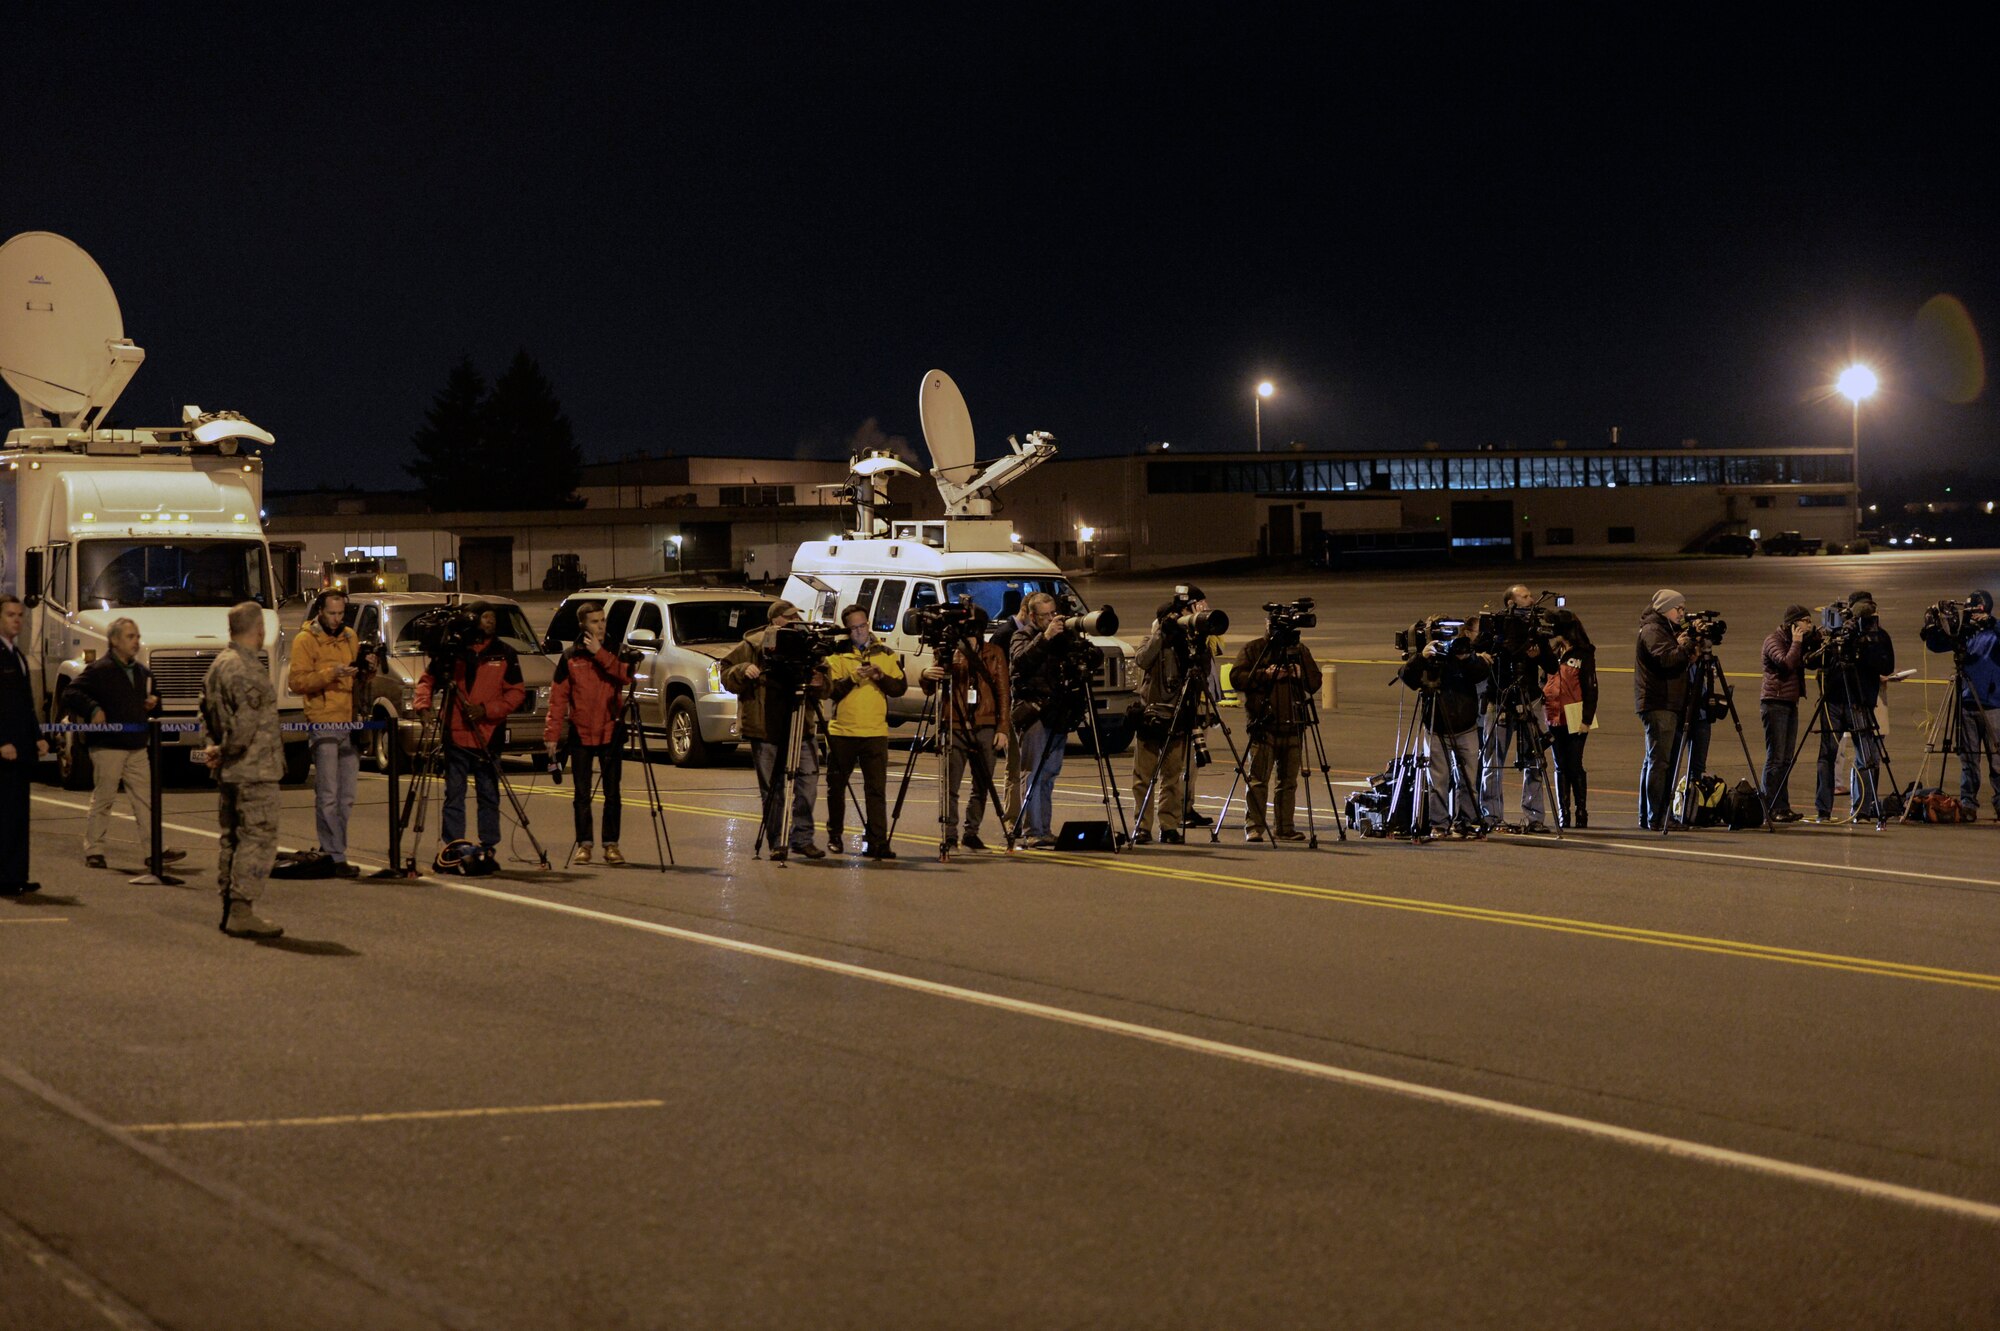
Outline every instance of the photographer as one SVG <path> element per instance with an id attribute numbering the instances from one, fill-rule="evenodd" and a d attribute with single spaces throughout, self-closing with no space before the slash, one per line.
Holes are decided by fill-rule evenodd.
<path id="1" fill-rule="evenodd" d="M 110 653 L 88 665 L 63 696 L 68 713 L 91 724 L 143 725 L 160 710 L 160 701 L 153 691 L 150 670 L 137 660 L 141 642 L 138 624 L 130 617 L 119 617 L 106 630 Z M 93 774 L 93 792 L 85 827 L 84 850 L 86 867 L 107 868 L 104 852 L 112 807 L 122 782 L 132 810 L 140 841 L 145 844 L 149 834 L 152 787 L 146 735 L 139 733 L 100 733 L 87 736 Z M 165 863 L 186 858 L 184 850 L 166 849 L 161 856 Z"/>
<path id="2" fill-rule="evenodd" d="M 1198 651 L 1198 642 L 1179 621 L 1192 607 L 1189 598 L 1181 595 L 1159 607 L 1153 628 L 1133 660 L 1142 673 L 1136 704 L 1143 709 L 1134 728 L 1133 798 L 1136 812 L 1133 845 L 1150 844 L 1156 820 L 1161 843 L 1182 844 L 1182 813 L 1185 803 L 1184 781 L 1190 765 L 1193 729 L 1198 718 L 1179 709 L 1189 671 L 1206 671 L 1208 663 Z"/>
<path id="3" fill-rule="evenodd" d="M 1787 606 L 1776 629 L 1765 640 L 1762 649 L 1763 670 L 1759 706 L 1767 750 L 1763 773 L 1763 794 L 1773 823 L 1798 822 L 1801 817 L 1789 804 L 1789 769 L 1798 734 L 1798 707 L 1803 694 L 1806 645 L 1811 631 L 1810 612 L 1802 605 Z"/>
<path id="4" fill-rule="evenodd" d="M 1815 806 L 1815 822 L 1830 822 L 1835 791 L 1835 775 L 1841 736 L 1852 735 L 1854 743 L 1854 778 L 1850 783 L 1850 818 L 1881 816 L 1878 779 L 1881 756 L 1874 712 L 1885 677 L 1895 672 L 1894 646 L 1889 634 L 1881 628 L 1873 599 L 1856 598 L 1843 607 L 1828 607 L 1840 621 L 1813 632 L 1806 641 L 1806 664 L 1821 672 L 1821 696 L 1826 718 L 1820 741 Z"/>
<path id="5" fill-rule="evenodd" d="M 810 859 L 824 859 L 826 852 L 813 842 L 815 792 L 819 778 L 819 699 L 826 696 L 829 682 L 823 670 L 812 670 L 805 679 L 801 704 L 799 675 L 806 663 L 789 661 L 778 650 L 780 632 L 799 624 L 802 612 L 789 601 L 774 601 L 766 625 L 751 632 L 721 661 L 723 686 L 738 697 L 740 732 L 750 744 L 762 802 L 764 839 L 774 861 L 796 852 Z M 793 783 L 793 814 L 788 846 L 782 844 L 784 791 L 791 725 L 797 706 L 806 708 Z"/>
<path id="6" fill-rule="evenodd" d="M 525 688 L 517 654 L 497 635 L 498 614 L 478 601 L 462 608 L 475 622 L 469 645 L 447 662 L 432 658 L 418 683 L 412 705 L 419 714 L 430 711 L 443 688 L 441 672 L 450 679 L 456 691 L 450 714 L 443 718 L 446 765 L 441 830 L 445 845 L 465 838 L 465 785 L 470 774 L 476 790 L 479 844 L 489 859 L 497 847 L 500 833 L 497 755 L 506 738 L 505 719 L 525 701 Z"/>
<path id="7" fill-rule="evenodd" d="M 1934 608 L 1926 614 L 1922 635 L 1926 648 L 1935 653 L 1952 653 L 1960 687 L 1960 725 L 1957 740 L 1961 765 L 1960 802 L 1964 817 L 1971 818 L 1978 804 L 1981 765 L 1985 766 L 1992 783 L 1995 815 L 2000 819 L 2000 630 L 1996 629 L 1991 592 L 1976 589 L 1967 595 L 1958 615 L 1942 621 Z"/>
<path id="8" fill-rule="evenodd" d="M 934 694 L 949 681 L 949 692 L 940 705 L 939 730 L 950 735 L 945 799 L 944 840 L 977 852 L 988 849 L 978 834 L 993 783 L 997 755 L 1007 743 L 1002 724 L 1010 709 L 1010 674 L 1005 653 L 994 641 L 980 641 L 976 636 L 948 648 L 950 665 L 933 664 L 922 672 L 921 683 L 926 696 Z M 967 761 L 974 765 L 973 788 L 966 808 L 965 835 L 959 838 L 959 791 Z M 1000 816 L 1004 836 L 1005 816 Z"/>
<path id="9" fill-rule="evenodd" d="M 1025 731 L 1014 726 L 1010 710 L 1002 715 L 998 732 L 1006 741 L 1006 771 L 1004 791 L 1003 824 L 1021 818 L 1021 765 L 1022 741 Z M 1010 682 L 1013 640 L 1018 633 L 1034 631 L 1022 603 L 1020 591 L 1011 589 L 1003 595 L 1003 610 L 989 638 L 1009 663 Z"/>
<path id="10" fill-rule="evenodd" d="M 829 726 L 827 780 L 829 850 L 841 852 L 844 799 L 848 778 L 857 763 L 862 769 L 866 810 L 865 854 L 878 861 L 898 858 L 888 842 L 886 789 L 888 748 L 887 698 L 903 695 L 908 687 L 899 657 L 874 638 L 866 609 L 852 604 L 840 616 L 851 641 L 848 649 L 827 657 L 827 677 L 835 711 Z"/>
<path id="11" fill-rule="evenodd" d="M 1554 763 L 1559 825 L 1565 828 L 1587 828 L 1588 777 L 1582 761 L 1589 730 L 1595 726 L 1599 698 L 1594 648 L 1576 616 L 1560 608 L 1553 616 L 1553 631 L 1549 641 L 1551 668 L 1543 687 L 1552 758 Z"/>
<path id="12" fill-rule="evenodd" d="M 602 822 L 604 863 L 615 866 L 626 862 L 618 846 L 622 814 L 620 787 L 624 741 L 622 720 L 623 692 L 631 679 L 632 665 L 604 644 L 606 616 L 602 604 L 591 600 L 578 606 L 579 639 L 563 656 L 555 672 L 544 729 L 544 747 L 552 764 L 565 749 L 572 758 L 573 809 L 576 849 L 574 864 L 589 865 L 593 854 L 591 799 L 592 769 L 596 766 L 604 802 Z"/>
<path id="13" fill-rule="evenodd" d="M 1296 796 L 1303 755 L 1303 732 L 1312 715 L 1307 701 L 1321 688 L 1322 672 L 1293 627 L 1275 647 L 1273 630 L 1245 645 L 1233 664 L 1232 679 L 1244 705 L 1251 745 L 1249 782 L 1247 787 L 1246 836 L 1250 842 L 1304 840 L 1294 826 Z M 1266 806 L 1270 775 L 1275 763 L 1278 772 L 1274 831 L 1267 823 Z"/>
<path id="14" fill-rule="evenodd" d="M 315 724 L 352 722 L 355 718 L 355 684 L 360 673 L 360 645 L 355 632 L 344 624 L 348 598 L 340 589 L 322 593 L 315 611 L 293 642 L 288 678 L 290 689 L 304 700 L 305 720 Z M 320 850 L 334 862 L 336 876 L 357 877 L 359 871 L 346 862 L 347 830 L 358 781 L 358 755 L 353 731 L 312 732 L 310 739 L 315 788 L 316 818 Z"/>
<path id="15" fill-rule="evenodd" d="M 1539 600 L 1526 585 L 1517 584 L 1506 589 L 1501 613 L 1494 620 L 1500 631 L 1480 645 L 1494 671 L 1481 720 L 1481 794 L 1488 827 L 1504 823 L 1504 773 L 1510 748 L 1522 773 L 1522 831 L 1546 833 L 1546 795 L 1541 768 L 1531 760 L 1535 748 L 1542 742 L 1543 686 L 1550 655 L 1534 611 Z"/>
<path id="16" fill-rule="evenodd" d="M 1645 748 L 1640 781 L 1640 821 L 1642 828 L 1659 832 L 1665 829 L 1671 794 L 1676 740 L 1685 740 L 1689 754 L 1689 791 L 1705 769 L 1711 727 L 1704 709 L 1696 708 L 1685 735 L 1680 735 L 1694 663 L 1706 647 L 1682 626 L 1686 617 L 1685 598 L 1677 591 L 1662 588 L 1655 594 L 1640 621 L 1634 673 L 1635 708 L 1645 730 Z"/>
<path id="17" fill-rule="evenodd" d="M 1068 697 L 1063 679 L 1066 626 L 1056 614 L 1054 597 L 1039 591 L 1024 599 L 1021 610 L 1027 621 L 1011 636 L 1012 720 L 1019 739 L 1021 769 L 1024 786 L 1019 832 L 1030 849 L 1053 849 L 1056 843 L 1051 830 L 1053 788 L 1063 764 L 1068 733 L 1081 718 L 1080 699 Z"/>
<path id="18" fill-rule="evenodd" d="M 1440 835 L 1447 827 L 1463 839 L 1484 835 L 1486 824 L 1480 793 L 1480 692 L 1491 680 L 1490 664 L 1477 650 L 1477 616 L 1468 619 L 1458 635 L 1447 638 L 1433 637 L 1405 661 L 1398 674 L 1407 687 L 1421 694 L 1420 712 L 1428 753 L 1428 803 L 1423 816 L 1430 835 Z M 1418 835 L 1414 810 L 1411 833 Z"/>

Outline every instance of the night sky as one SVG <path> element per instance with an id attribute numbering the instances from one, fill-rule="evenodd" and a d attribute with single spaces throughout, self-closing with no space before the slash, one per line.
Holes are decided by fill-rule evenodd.
<path id="1" fill-rule="evenodd" d="M 1068 453 L 1251 447 L 1251 384 L 1275 379 L 1264 438 L 1327 447 L 1577 443 L 1760 445 L 1846 443 L 1849 411 L 1825 389 L 1853 348 L 1882 369 L 1886 393 L 1863 409 L 1864 469 L 2000 467 L 1994 393 L 1954 404 L 1953 343 L 1916 323 L 1928 298 L 1956 295 L 1989 337 L 2000 310 L 1992 116 L 1970 35 L 1931 22 L 1904 40 L 1863 29 L 1768 33 L 1597 10 L 1473 30 L 1469 10 L 1425 9 L 1402 31 L 1235 9 L 1171 28 L 1140 7 L 1005 29 L 861 8 L 803 22 L 772 8 L 698 28 L 681 15 L 617 24 L 551 6 L 561 26 L 508 27 L 499 14 L 277 27 L 295 20 L 15 23 L 9 30 L 4 232 L 56 230 L 82 243 L 108 272 L 147 361 L 117 412 L 128 425 L 172 421 L 181 402 L 239 409 L 278 434 L 272 485 L 398 485 L 421 412 L 461 351 L 495 374 L 518 346 L 542 360 L 592 461 L 636 450 L 830 456 L 865 417 L 914 436 L 917 383 L 935 365 L 957 377 L 984 439 L 1048 428 Z"/>

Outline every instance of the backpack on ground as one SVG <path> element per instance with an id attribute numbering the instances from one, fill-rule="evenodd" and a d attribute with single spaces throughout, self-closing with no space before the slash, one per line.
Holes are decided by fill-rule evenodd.
<path id="1" fill-rule="evenodd" d="M 498 872 L 497 858 L 477 844 L 466 840 L 456 840 L 441 846 L 433 862 L 432 871 L 437 874 L 456 876 L 484 876 Z"/>
<path id="2" fill-rule="evenodd" d="M 1748 778 L 1740 780 L 1724 794 L 1721 806 L 1722 821 L 1733 831 L 1763 826 L 1765 821 L 1763 801 L 1757 788 Z"/>
<path id="3" fill-rule="evenodd" d="M 1691 809 L 1688 798 L 1687 779 L 1681 782 L 1674 801 L 1675 811 L 1688 809 L 1688 821 L 1695 826 L 1718 826 L 1726 822 L 1722 810 L 1723 799 L 1727 786 L 1721 777 L 1711 774 L 1706 774 L 1694 779 L 1694 792 Z"/>

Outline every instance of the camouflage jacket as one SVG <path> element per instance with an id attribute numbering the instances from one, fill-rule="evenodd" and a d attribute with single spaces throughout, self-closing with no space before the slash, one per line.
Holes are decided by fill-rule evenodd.
<path id="1" fill-rule="evenodd" d="M 254 654 L 232 643 L 212 662 L 204 681 L 201 711 L 210 738 L 223 752 L 219 780 L 234 783 L 282 780 L 284 763 L 276 690 L 266 667 Z"/>

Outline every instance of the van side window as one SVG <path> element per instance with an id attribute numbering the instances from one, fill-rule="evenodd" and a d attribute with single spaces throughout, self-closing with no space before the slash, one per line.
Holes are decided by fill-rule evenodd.
<path id="1" fill-rule="evenodd" d="M 831 590 L 820 594 L 818 613 L 814 617 L 817 621 L 828 622 L 833 620 L 839 609 L 838 600 L 838 592 Z"/>
<path id="2" fill-rule="evenodd" d="M 866 610 L 872 605 L 879 580 L 875 578 L 866 578 L 861 582 L 859 591 L 855 599 L 852 603 Z"/>
<path id="3" fill-rule="evenodd" d="M 914 585 L 909 604 L 911 610 L 924 606 L 940 604 L 940 595 L 936 583 L 920 582 Z"/>
<path id="4" fill-rule="evenodd" d="M 625 631 L 633 613 L 634 602 L 628 599 L 620 599 L 612 604 L 607 614 L 606 637 L 607 645 L 617 645 L 623 642 Z"/>
<path id="5" fill-rule="evenodd" d="M 902 580 L 888 580 L 883 583 L 875 605 L 873 620 L 874 631 L 879 634 L 897 632 L 897 621 L 907 583 Z"/>

